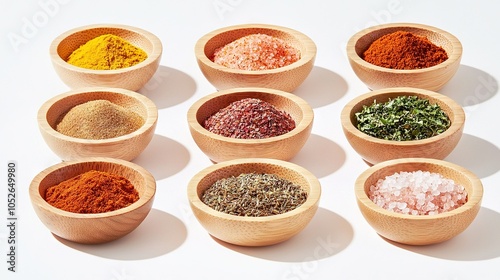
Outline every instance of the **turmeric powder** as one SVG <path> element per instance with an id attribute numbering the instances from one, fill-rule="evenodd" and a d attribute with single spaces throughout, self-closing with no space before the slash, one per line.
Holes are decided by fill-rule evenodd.
<path id="1" fill-rule="evenodd" d="M 98 70 L 112 70 L 130 67 L 144 61 L 147 57 L 146 52 L 118 36 L 110 34 L 104 34 L 89 41 L 82 45 L 70 54 L 67 60 L 67 62 L 73 65 L 84 68 Z"/>

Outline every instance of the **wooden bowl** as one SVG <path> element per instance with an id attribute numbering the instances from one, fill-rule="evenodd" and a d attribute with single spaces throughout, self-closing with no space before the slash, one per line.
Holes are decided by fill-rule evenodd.
<path id="1" fill-rule="evenodd" d="M 455 164 L 440 160 L 420 158 L 408 158 L 387 161 L 373 166 L 361 173 L 355 183 L 355 192 L 357 203 L 362 214 L 366 220 L 375 230 L 378 234 L 392 241 L 412 245 L 424 245 L 442 242 L 451 239 L 465 230 L 472 222 L 480 209 L 483 192 L 482 184 L 479 178 L 468 170 Z M 440 174 L 445 177 L 453 180 L 464 187 L 468 194 L 468 199 L 465 204 L 453 210 L 434 215 L 414 215 L 391 212 L 377 205 L 369 198 L 368 193 L 370 186 L 375 184 L 379 180 L 398 172 L 405 171 L 410 172 L 420 170 Z"/>
<path id="2" fill-rule="evenodd" d="M 44 103 L 39 110 L 37 118 L 39 129 L 43 138 L 49 147 L 63 160 L 70 160 L 88 157 L 101 156 L 128 160 L 132 160 L 136 157 L 145 149 L 152 139 L 157 124 L 158 112 L 157 108 L 151 100 L 141 94 L 128 90 L 116 88 L 109 88 L 93 87 L 74 90 L 55 96 Z M 84 139 L 67 136 L 59 132 L 55 129 L 61 117 L 68 111 L 75 106 L 93 100 L 107 100 L 113 103 L 132 110 L 140 115 L 145 121 L 144 125 L 134 132 L 121 136 L 113 138 L 96 140 L 90 139 Z"/>
<path id="3" fill-rule="evenodd" d="M 246 246 L 263 246 L 275 244 L 286 240 L 299 233 L 311 221 L 317 210 L 321 193 L 321 187 L 319 181 L 312 173 L 297 165 L 280 160 L 252 158 L 254 159 L 238 159 L 216 164 L 204 169 L 195 175 L 189 182 L 187 192 L 190 205 L 195 216 L 201 224 L 213 237 L 232 244 Z M 243 173 L 253 173 L 259 173 L 274 174 L 304 188 L 308 194 L 306 202 L 297 208 L 288 212 L 272 216 L 260 217 L 243 217 L 220 212 L 206 205 L 200 198 L 206 189 L 218 180 L 232 176 L 237 176 Z"/>
<path id="4" fill-rule="evenodd" d="M 353 70 L 360 80 L 373 90 L 384 88 L 397 87 L 412 87 L 426 89 L 436 91 L 442 88 L 454 75 L 459 67 L 462 54 L 462 46 L 459 40 L 450 33 L 434 27 L 420 24 L 408 23 L 391 23 L 370 27 L 360 31 L 352 36 L 347 43 L 347 56 L 350 64 Z M 373 42 L 384 35 L 392 33 L 398 31 L 406 31 L 418 35 L 427 37 L 432 43 L 443 48 L 448 53 L 448 59 L 440 64 L 426 68 L 410 70 L 403 70 L 393 69 L 377 66 L 366 61 L 362 58 L 362 54 L 366 51 Z"/>
<path id="5" fill-rule="evenodd" d="M 95 157 L 75 161 L 61 162 L 42 171 L 34 177 L 29 187 L 29 193 L 34 210 L 44 225 L 54 234 L 62 238 L 79 243 L 91 244 L 107 242 L 125 236 L 139 226 L 149 213 L 153 203 L 156 189 L 156 183 L 154 178 L 147 170 L 136 164 L 123 160 Z M 45 193 L 46 189 L 68 179 L 91 170 L 107 172 L 127 178 L 132 183 L 139 194 L 139 200 L 129 206 L 113 211 L 95 214 L 84 214 L 65 211 L 51 205 L 45 199 Z"/>
<path id="6" fill-rule="evenodd" d="M 134 27 L 124 25 L 112 24 L 98 24 L 80 27 L 65 32 L 54 39 L 50 46 L 50 55 L 55 70 L 65 84 L 72 88 L 88 87 L 97 86 L 122 88 L 137 91 L 150 80 L 159 67 L 160 60 L 162 53 L 162 45 L 160 40 L 153 34 L 147 31 Z M 147 59 L 133 66 L 125 68 L 113 70 L 96 70 L 83 68 L 75 66 L 66 62 L 70 54 L 83 44 L 94 38 L 106 34 L 112 34 L 121 37 L 136 46 L 144 50 L 148 55 Z"/>
<path id="7" fill-rule="evenodd" d="M 194 103 L 189 109 L 187 115 L 188 122 L 191 134 L 198 147 L 214 162 L 219 162 L 232 159 L 257 157 L 266 158 L 271 158 L 283 160 L 289 160 L 299 152 L 306 142 L 311 132 L 314 115 L 313 111 L 306 101 L 292 94 L 274 89 L 258 88 L 236 88 L 216 92 L 205 96 Z M 209 131 L 203 127 L 203 123 L 207 118 L 233 102 L 240 100 L 245 98 L 257 98 L 271 104 L 277 108 L 290 114 L 295 122 L 296 126 L 292 131 L 279 136 L 262 139 L 238 139 L 222 136 Z"/>
<path id="8" fill-rule="evenodd" d="M 271 88 L 291 92 L 297 88 L 306 78 L 313 68 L 316 54 L 316 45 L 309 37 L 295 30 L 279 26 L 262 24 L 244 24 L 242 25 L 230 26 L 213 31 L 203 36 L 196 42 L 195 49 L 195 53 L 198 64 L 203 74 L 209 82 L 219 90 L 241 87 L 258 87 Z M 284 67 L 274 69 L 253 71 L 249 70 L 232 69 L 215 63 L 211 60 L 216 49 L 245 36 L 258 33 L 280 38 L 300 51 L 301 57 L 298 61 Z"/>
<path id="9" fill-rule="evenodd" d="M 350 144 L 357 153 L 367 162 L 371 164 L 375 164 L 386 160 L 409 157 L 428 158 L 443 159 L 451 153 L 458 143 L 462 136 L 465 120 L 465 114 L 462 107 L 450 98 L 441 94 L 423 89 L 409 88 L 401 87 L 403 88 L 391 88 L 372 91 L 357 97 L 347 103 L 341 113 L 341 122 L 344 134 Z M 406 141 L 397 141 L 380 139 L 361 132 L 357 127 L 356 112 L 360 112 L 364 106 L 370 106 L 375 99 L 379 103 L 387 102 L 389 98 L 393 99 L 399 96 L 416 96 L 422 99 L 428 99 L 431 104 L 438 104 L 442 110 L 446 113 L 451 121 L 450 127 L 444 132 L 440 134 L 426 139 Z"/>

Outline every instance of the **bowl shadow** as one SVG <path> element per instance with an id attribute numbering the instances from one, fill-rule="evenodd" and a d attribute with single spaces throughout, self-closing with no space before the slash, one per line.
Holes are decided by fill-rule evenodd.
<path id="1" fill-rule="evenodd" d="M 164 255 L 177 249 L 183 244 L 187 237 L 187 228 L 180 219 L 170 214 L 153 208 L 143 222 L 133 231 L 127 235 L 117 240 L 101 244 L 81 244 L 70 241 L 54 235 L 56 239 L 65 245 L 74 249 L 93 255 L 109 259 L 124 260 L 139 260 L 148 259 Z"/>
<path id="2" fill-rule="evenodd" d="M 314 66 L 310 74 L 304 81 L 293 93 L 294 94 L 304 99 L 313 108 L 317 108 L 331 104 L 342 98 L 348 92 L 348 85 L 344 78 L 332 71 L 322 67 Z"/>
<path id="3" fill-rule="evenodd" d="M 329 175 L 340 169 L 345 162 L 346 158 L 346 153 L 338 144 L 322 136 L 315 134 L 311 134 L 304 147 L 300 150 L 298 154 L 291 159 L 290 162 L 297 164 L 311 171 L 316 177 L 321 178 Z"/>
<path id="4" fill-rule="evenodd" d="M 179 172 L 186 167 L 190 160 L 190 154 L 186 147 L 174 140 L 161 135 L 155 134 L 146 149 L 136 158 L 131 161 L 143 167 L 153 174 L 156 180 L 167 178 Z"/>
<path id="5" fill-rule="evenodd" d="M 494 144 L 478 137 L 464 133 L 457 146 L 445 160 L 449 161 L 462 166 L 468 169 L 474 173 L 480 178 L 484 178 L 494 174 L 500 170 L 500 148 Z"/>
<path id="6" fill-rule="evenodd" d="M 460 65 L 460 66 L 457 72 L 454 76 L 439 92 L 453 99 L 463 107 L 466 112 L 476 110 L 478 105 L 492 98 L 497 94 L 499 87 L 498 81 L 491 75 L 479 69 L 465 65 Z"/>
<path id="7" fill-rule="evenodd" d="M 398 243 L 385 239 L 388 242 L 400 248 L 420 254 L 441 259 L 460 261 L 478 261 L 492 259 L 500 257 L 500 239 L 497 237 L 500 236 L 500 213 L 494 211 L 485 207 L 481 207 L 477 217 L 465 231 L 452 239 L 441 243 L 423 246 L 411 246 Z"/>
<path id="8" fill-rule="evenodd" d="M 138 92 L 150 98 L 156 105 L 159 109 L 171 107 L 181 103 L 187 100 L 195 94 L 197 86 L 195 80 L 186 73 L 176 69 L 160 65 L 157 71 L 153 76 Z"/>
<path id="9" fill-rule="evenodd" d="M 339 215 L 326 209 L 320 207 L 311 221 L 304 230 L 292 238 L 281 243 L 269 246 L 257 247 L 249 247 L 233 245 L 212 237 L 216 242 L 229 249 L 239 253 L 258 258 L 282 262 L 296 262 L 313 261 L 328 258 L 337 254 L 344 250 L 351 242 L 353 238 L 354 232 L 352 227 L 348 221 Z"/>

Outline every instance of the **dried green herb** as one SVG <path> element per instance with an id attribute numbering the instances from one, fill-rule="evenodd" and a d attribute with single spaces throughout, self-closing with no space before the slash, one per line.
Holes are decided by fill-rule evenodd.
<path id="1" fill-rule="evenodd" d="M 307 198 L 307 193 L 299 186 L 294 184 L 287 180 L 272 174 L 243 173 L 238 176 L 233 176 L 216 181 L 213 185 L 206 189 L 202 196 L 202 200 L 205 204 L 218 211 L 238 216 L 260 217 L 281 214 L 292 210 L 303 204 Z"/>
<path id="2" fill-rule="evenodd" d="M 413 96 L 399 96 L 384 103 L 377 103 L 375 99 L 371 106 L 363 106 L 362 111 L 355 114 L 357 121 L 357 128 L 361 131 L 371 136 L 382 139 L 389 140 L 402 141 L 426 139 L 444 132 L 452 123 L 444 111 L 440 108 L 438 104 L 430 104 L 429 100 Z"/>

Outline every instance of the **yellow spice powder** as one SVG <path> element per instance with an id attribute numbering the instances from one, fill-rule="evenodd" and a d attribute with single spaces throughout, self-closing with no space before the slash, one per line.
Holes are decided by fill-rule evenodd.
<path id="1" fill-rule="evenodd" d="M 147 58 L 146 52 L 118 36 L 110 34 L 105 34 L 95 38 L 82 45 L 77 49 L 68 57 L 67 62 L 73 65 L 84 68 L 98 70 L 111 70 L 124 68 L 133 66 L 143 61 Z"/>
<path id="2" fill-rule="evenodd" d="M 106 100 L 94 100 L 76 106 L 71 109 L 65 114 L 57 125 L 56 130 L 61 133 L 71 137 L 86 139 L 106 139 L 121 136 L 135 131 L 141 127 L 145 121 L 140 115 L 135 112 Z"/>

